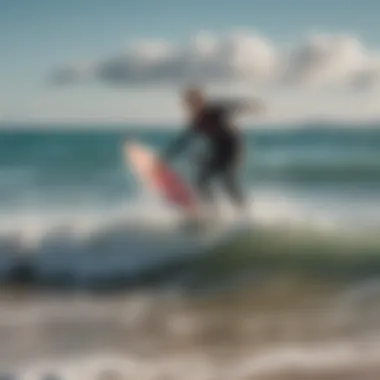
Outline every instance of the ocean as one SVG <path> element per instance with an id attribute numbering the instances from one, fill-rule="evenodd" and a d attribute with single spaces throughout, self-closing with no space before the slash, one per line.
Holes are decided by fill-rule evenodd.
<path id="1" fill-rule="evenodd" d="M 142 188 L 130 171 L 122 155 L 122 144 L 126 139 L 140 141 L 159 151 L 176 135 L 174 130 L 157 126 L 58 127 L 4 126 L 0 131 L 0 326 L 1 345 L 0 350 L 0 375 L 12 374 L 21 378 L 35 378 L 52 372 L 61 378 L 91 378 L 107 370 L 116 371 L 123 378 L 156 379 L 310 379 L 347 379 L 353 372 L 358 378 L 379 378 L 380 288 L 380 127 L 304 124 L 293 128 L 269 126 L 245 130 L 245 161 L 242 176 L 251 214 L 251 232 L 222 246 L 208 247 L 193 237 L 182 236 L 174 227 L 180 215 L 161 199 Z M 193 164 L 203 146 L 197 144 L 172 165 L 191 183 Z M 228 216 L 233 214 L 228 201 L 216 186 L 220 206 Z"/>

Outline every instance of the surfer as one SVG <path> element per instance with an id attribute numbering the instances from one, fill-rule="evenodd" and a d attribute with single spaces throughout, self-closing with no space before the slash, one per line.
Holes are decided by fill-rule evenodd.
<path id="1" fill-rule="evenodd" d="M 241 113 L 251 112 L 258 113 L 265 109 L 261 100 L 215 103 L 209 102 L 201 89 L 197 88 L 189 88 L 184 91 L 183 98 L 184 104 L 189 116 L 189 126 L 177 138 L 172 141 L 162 155 L 165 160 L 171 160 L 185 149 L 195 136 L 203 137 L 206 142 L 206 154 L 200 158 L 195 182 L 198 193 L 207 205 L 213 205 L 213 195 L 211 189 L 211 182 L 215 179 L 220 181 L 229 197 L 237 208 L 242 211 L 246 210 L 246 204 L 239 178 L 239 169 L 241 165 L 243 156 L 243 145 L 242 136 L 231 119 Z"/>

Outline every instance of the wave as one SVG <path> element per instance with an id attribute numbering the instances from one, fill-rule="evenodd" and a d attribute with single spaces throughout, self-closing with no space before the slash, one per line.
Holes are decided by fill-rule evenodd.
<path id="1" fill-rule="evenodd" d="M 256 169 L 252 169 L 255 178 L 262 180 L 295 181 L 298 182 L 316 182 L 320 183 L 327 182 L 337 183 L 341 182 L 346 183 L 378 183 L 380 180 L 380 166 L 379 161 L 371 163 L 348 163 L 336 164 L 332 163 L 315 165 L 316 164 L 280 164 L 276 166 L 272 166 L 258 165 Z"/>
<path id="2" fill-rule="evenodd" d="M 186 233 L 180 233 L 175 227 L 179 216 L 153 204 L 145 204 L 144 212 L 130 205 L 106 216 L 102 213 L 67 219 L 66 215 L 60 216 L 53 224 L 53 218 L 41 217 L 45 224 L 39 224 L 36 215 L 28 217 L 24 214 L 13 220 L 10 216 L 6 219 L 7 230 L 3 230 L 0 240 L 0 280 L 3 285 L 23 285 L 63 289 L 117 290 L 134 287 L 173 286 L 187 290 L 206 289 L 235 284 L 243 280 L 260 278 L 269 279 L 282 274 L 291 273 L 298 276 L 311 275 L 334 279 L 346 277 L 361 278 L 380 274 L 380 239 L 374 234 L 342 229 L 327 219 L 311 220 L 307 215 L 302 218 L 290 204 L 280 203 L 257 206 L 254 221 L 242 235 L 222 244 L 217 245 L 217 235 L 203 238 Z M 21 232 L 11 229 L 20 225 L 24 226 Z"/>
<path id="3" fill-rule="evenodd" d="M 121 144 L 127 134 L 136 138 L 159 150 L 169 142 L 172 137 L 173 132 L 158 130 L 142 131 L 132 130 L 127 131 L 104 131 L 100 132 L 78 131 L 31 131 L 27 132 L 1 131 L 0 136 L 0 161 L 4 164 L 0 170 L 1 184 L 16 192 L 18 188 L 30 188 L 35 186 L 39 192 L 61 190 L 69 185 L 79 190 L 83 187 L 99 188 L 100 193 L 108 188 L 108 194 L 115 192 L 123 194 L 132 186 L 125 177 L 126 172 L 121 155 Z M 273 131 L 247 131 L 246 148 L 247 172 L 252 180 L 270 179 L 300 181 L 378 182 L 380 178 L 379 152 L 380 142 L 380 134 L 378 130 L 359 130 L 351 131 L 335 129 L 316 130 L 305 128 L 301 130 Z M 200 152 L 196 149 L 191 155 L 197 156 Z M 181 170 L 186 171 L 185 165 Z"/>

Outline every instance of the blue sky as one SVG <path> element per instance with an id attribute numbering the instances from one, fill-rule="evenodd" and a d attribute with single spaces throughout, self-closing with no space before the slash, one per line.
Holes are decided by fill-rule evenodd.
<path id="1" fill-rule="evenodd" d="M 84 59 L 92 61 L 103 60 L 118 54 L 125 49 L 128 41 L 156 38 L 175 42 L 180 46 L 201 31 L 209 31 L 218 35 L 240 28 L 248 29 L 252 34 L 258 33 L 278 46 L 295 44 L 310 33 L 338 34 L 359 36 L 366 47 L 376 52 L 380 45 L 380 31 L 377 26 L 380 12 L 380 3 L 372 0 L 281 0 L 238 0 L 223 2 L 215 0 L 139 0 L 133 1 L 111 0 L 1 0 L 0 5 L 0 42 L 3 52 L 0 62 L 0 119 L 11 120 L 62 120 L 74 122 L 86 120 L 167 120 L 180 117 L 176 101 L 176 90 L 170 86 L 158 89 L 154 85 L 142 88 L 127 86 L 116 89 L 103 83 L 70 86 L 63 88 L 53 88 L 45 83 L 50 71 L 68 63 Z M 297 102 L 299 108 L 310 109 L 309 114 L 343 115 L 349 104 L 357 106 L 359 118 L 366 114 L 366 107 L 370 104 L 369 114 L 376 116 L 378 111 L 373 95 L 345 93 L 340 90 L 334 113 L 329 100 L 324 107 L 316 104 L 329 96 L 337 98 L 337 93 L 270 86 L 255 86 L 255 94 L 260 91 L 277 105 L 270 115 L 277 119 L 298 113 Z M 234 86 L 250 95 L 250 89 Z"/>

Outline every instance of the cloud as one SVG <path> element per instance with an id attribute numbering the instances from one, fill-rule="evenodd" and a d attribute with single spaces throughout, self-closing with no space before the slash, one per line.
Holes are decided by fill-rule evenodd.
<path id="1" fill-rule="evenodd" d="M 351 83 L 352 87 L 359 89 L 366 89 L 364 90 L 380 88 L 380 56 L 375 56 L 367 62 L 367 63 L 357 74 L 353 79 Z"/>
<path id="2" fill-rule="evenodd" d="M 286 49 L 259 35 L 243 32 L 234 32 L 223 35 L 215 35 L 207 33 L 199 34 L 184 43 L 175 44 L 160 40 L 140 40 L 133 43 L 121 54 L 90 63 L 76 63 L 64 66 L 54 70 L 50 78 L 56 84 L 68 84 L 93 81 L 106 85 L 123 86 L 140 85 L 181 84 L 190 82 L 211 83 L 225 83 L 236 82 L 289 85 L 296 86 L 346 86 L 354 88 L 369 88 L 380 82 L 380 61 L 378 53 L 369 49 L 357 38 L 343 35 L 312 35 Z"/>
<path id="3" fill-rule="evenodd" d="M 290 82 L 311 85 L 317 85 L 344 84 L 348 83 L 360 73 L 364 70 L 370 59 L 370 53 L 366 51 L 360 41 L 355 38 L 344 36 L 338 36 L 316 35 L 309 38 L 298 46 L 296 46 L 290 54 L 287 70 L 285 74 L 285 79 Z"/>

